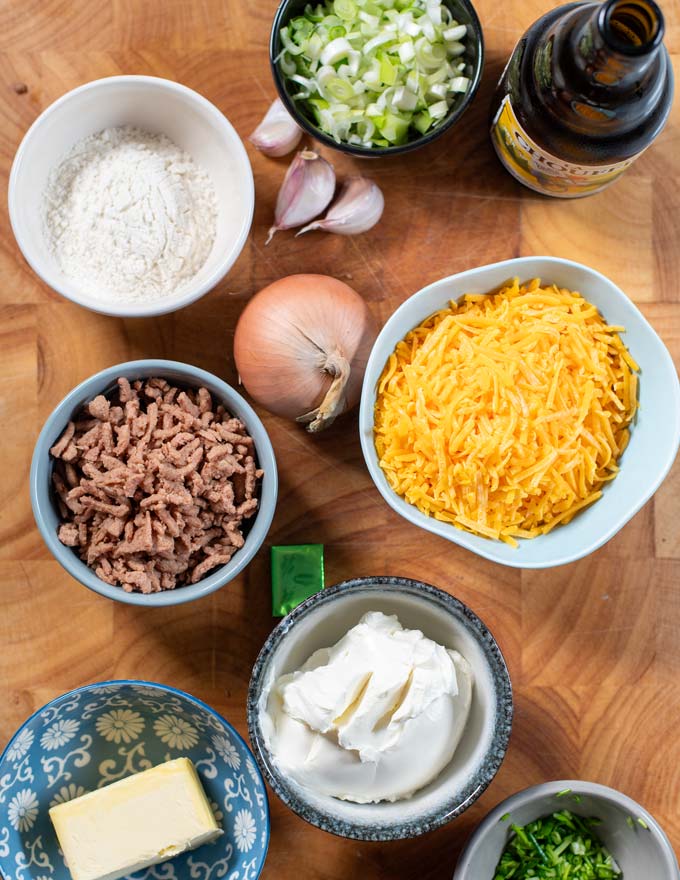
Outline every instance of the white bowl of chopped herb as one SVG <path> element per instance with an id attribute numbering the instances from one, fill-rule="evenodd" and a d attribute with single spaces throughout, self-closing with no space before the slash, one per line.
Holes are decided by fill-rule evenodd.
<path id="1" fill-rule="evenodd" d="M 667 836 L 653 817 L 638 803 L 617 790 L 592 782 L 568 780 L 539 784 L 511 796 L 489 813 L 472 835 L 458 861 L 452 880 L 543 880 L 567 877 L 571 880 L 636 880 L 678 880 L 680 873 L 677 860 Z"/>
<path id="2" fill-rule="evenodd" d="M 591 553 L 611 539 L 654 494 L 673 465 L 680 442 L 680 385 L 673 358 L 629 296 L 600 272 L 572 261 L 546 256 L 518 258 L 466 271 L 431 284 L 407 299 L 388 320 L 375 341 L 365 372 L 359 419 L 361 445 L 370 475 L 385 501 L 406 520 L 492 561 L 519 568 L 536 569 L 568 564 Z"/>

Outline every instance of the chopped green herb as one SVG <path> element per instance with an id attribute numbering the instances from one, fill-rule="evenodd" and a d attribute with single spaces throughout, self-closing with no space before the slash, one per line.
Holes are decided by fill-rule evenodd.
<path id="1" fill-rule="evenodd" d="M 513 823 L 510 827 L 512 834 L 497 866 L 493 880 L 611 880 L 622 876 L 612 857 L 592 830 L 599 820 L 578 816 L 567 810 L 562 810 L 522 826 Z"/>
<path id="2" fill-rule="evenodd" d="M 572 789 L 568 788 L 567 788 L 562 790 L 556 794 L 556 797 L 562 797 L 570 793 Z"/>
<path id="3" fill-rule="evenodd" d="M 648 826 L 644 819 L 638 816 L 637 821 L 637 822 L 643 829 L 648 830 Z"/>
<path id="4" fill-rule="evenodd" d="M 510 816 L 510 814 L 509 812 L 500 817 L 500 821 L 504 822 L 509 820 Z"/>
<path id="5" fill-rule="evenodd" d="M 634 827 L 634 823 L 633 820 L 631 816 L 629 816 L 626 818 L 626 822 L 631 829 L 635 828 Z"/>

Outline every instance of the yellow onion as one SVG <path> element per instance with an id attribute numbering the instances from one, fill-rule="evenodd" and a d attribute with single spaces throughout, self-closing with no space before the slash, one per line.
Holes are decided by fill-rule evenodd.
<path id="1" fill-rule="evenodd" d="M 345 283 L 325 275 L 293 275 L 281 279 L 264 288 L 251 299 L 240 317 L 235 331 L 234 356 L 241 381 L 250 395 L 268 411 L 306 423 L 308 431 L 317 432 L 331 424 L 337 416 L 354 406 L 359 400 L 366 363 L 377 334 L 377 323 L 361 296 Z"/>

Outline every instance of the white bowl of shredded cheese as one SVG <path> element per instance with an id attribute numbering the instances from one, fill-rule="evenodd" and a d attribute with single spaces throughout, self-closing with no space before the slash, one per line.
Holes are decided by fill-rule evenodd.
<path id="1" fill-rule="evenodd" d="M 191 89 L 169 80 L 144 76 L 117 76 L 94 81 L 70 91 L 45 110 L 31 126 L 17 151 L 10 177 L 8 200 L 11 225 L 23 256 L 42 280 L 61 295 L 91 310 L 120 317 L 142 317 L 175 311 L 199 299 L 221 281 L 239 256 L 249 233 L 254 209 L 253 175 L 244 146 L 232 125 L 212 103 Z"/>
<path id="2" fill-rule="evenodd" d="M 671 468 L 680 444 L 680 384 L 671 356 L 647 320 L 617 285 L 595 270 L 572 261 L 551 257 L 524 257 L 481 267 L 437 281 L 410 297 L 396 310 L 380 332 L 368 361 L 362 392 L 359 421 L 362 450 L 372 478 L 386 502 L 408 521 L 495 562 L 519 568 L 545 568 L 565 564 L 584 557 L 610 540 L 654 494 Z M 381 465 L 375 442 L 375 415 L 382 373 L 398 343 L 435 313 L 467 294 L 486 294 L 500 288 L 515 277 L 522 283 L 539 277 L 544 284 L 579 292 L 588 303 L 593 304 L 612 330 L 622 326 L 621 339 L 637 365 L 638 409 L 630 428 L 629 442 L 618 460 L 617 475 L 598 486 L 602 496 L 577 511 L 570 520 L 534 537 L 518 537 L 513 546 L 430 516 L 393 490 Z M 420 434 L 410 452 L 415 455 L 438 445 Z M 486 507 L 477 503 L 478 522 L 484 523 Z M 440 426 L 439 413 L 433 412 L 432 425 Z M 446 443 L 456 445 L 456 437 L 445 436 Z M 604 438 L 589 436 L 595 446 Z M 431 492 L 424 479 L 420 490 Z M 453 428 L 461 428 L 457 413 Z M 502 337 L 504 326 L 497 328 Z"/>

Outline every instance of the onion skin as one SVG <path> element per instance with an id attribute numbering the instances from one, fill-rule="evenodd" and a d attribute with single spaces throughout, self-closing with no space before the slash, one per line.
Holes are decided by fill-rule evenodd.
<path id="1" fill-rule="evenodd" d="M 322 275 L 293 275 L 281 279 L 264 288 L 252 298 L 239 318 L 234 338 L 234 357 L 241 381 L 254 400 L 272 413 L 310 423 L 307 429 L 313 432 L 324 429 L 339 415 L 356 405 L 359 400 L 366 363 L 378 331 L 377 323 L 361 296 L 349 286 L 334 278 Z"/>

